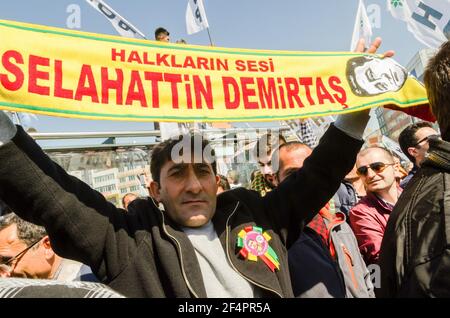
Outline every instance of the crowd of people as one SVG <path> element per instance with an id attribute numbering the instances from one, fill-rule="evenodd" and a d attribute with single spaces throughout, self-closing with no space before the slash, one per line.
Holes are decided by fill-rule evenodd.
<path id="1" fill-rule="evenodd" d="M 369 110 L 340 115 L 324 134 L 318 145 L 286 140 L 283 136 L 263 135 L 255 145 L 255 157 L 260 168 L 252 177 L 250 189 L 243 187 L 236 169 L 223 176 L 217 175 L 215 158 L 202 156 L 209 143 L 202 137 L 201 160 L 195 152 L 182 162 L 174 162 L 171 157 L 172 150 L 186 135 L 162 141 L 152 149 L 150 169 L 152 178 L 148 183 L 149 196 L 143 198 L 131 193 L 125 195 L 122 202 L 126 212 L 110 203 L 100 194 L 53 163 L 32 138 L 20 126 L 16 126 L 0 111 L 0 198 L 4 203 L 0 220 L 0 289 L 14 278 L 90 282 L 99 288 L 105 285 L 107 297 L 219 297 L 244 298 L 267 297 L 334 297 L 338 298 L 409 297 L 450 297 L 450 192 L 450 42 L 445 42 L 425 70 L 425 83 L 431 109 L 437 120 L 440 133 L 431 123 L 421 122 L 405 127 L 399 138 L 400 147 L 413 164 L 411 171 L 405 171 L 391 150 L 378 146 L 363 147 L 363 134 L 369 119 Z M 169 32 L 162 27 L 155 30 L 155 39 L 169 42 Z M 374 54 L 382 41 L 377 38 L 367 51 Z M 357 51 L 364 52 L 364 42 L 360 40 Z M 191 133 L 190 138 L 193 147 L 197 136 Z M 393 56 L 389 50 L 384 56 Z"/>

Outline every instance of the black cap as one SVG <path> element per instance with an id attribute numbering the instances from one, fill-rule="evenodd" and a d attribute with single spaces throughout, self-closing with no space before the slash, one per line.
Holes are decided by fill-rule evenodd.
<path id="1" fill-rule="evenodd" d="M 168 32 L 165 28 L 161 27 L 158 27 L 155 31 L 155 39 L 157 39 L 158 35 L 162 33 L 168 35 L 170 35 L 169 30 Z"/>

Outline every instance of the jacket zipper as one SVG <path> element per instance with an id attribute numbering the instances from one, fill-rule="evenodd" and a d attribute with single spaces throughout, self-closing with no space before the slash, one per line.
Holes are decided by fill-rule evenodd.
<path id="1" fill-rule="evenodd" d="M 412 252 L 411 249 L 412 249 L 411 244 L 412 239 L 411 236 L 412 232 L 411 225 L 412 221 L 411 220 L 412 211 L 411 207 L 415 205 L 418 196 L 421 191 L 423 183 L 424 183 L 424 179 L 423 175 L 422 175 L 418 183 L 416 190 L 413 194 L 410 201 L 406 214 L 405 213 L 406 230 L 405 237 L 406 235 L 405 242 L 406 265 L 404 268 L 405 275 L 406 273 L 409 269 L 411 261 L 410 262 Z"/>
<path id="2" fill-rule="evenodd" d="M 349 269 L 351 274 L 351 278 L 355 288 L 357 289 L 358 288 L 358 284 L 355 277 L 353 269 L 353 261 L 351 257 L 351 255 L 346 247 L 342 242 L 341 245 L 341 249 L 342 249 L 345 256 L 345 261 Z M 346 222 L 345 220 L 340 219 L 336 222 L 331 224 L 331 226 L 328 231 L 329 231 L 329 244 L 333 244 L 332 238 L 332 234 L 331 234 L 334 228 Z M 334 260 L 341 273 L 344 285 L 344 289 L 345 288 L 346 285 L 344 275 L 339 263 L 337 252 L 338 251 L 335 251 L 336 255 L 336 259 Z"/>
<path id="3" fill-rule="evenodd" d="M 182 253 L 181 246 L 178 240 L 170 234 L 167 230 L 165 226 L 165 221 L 163 212 L 159 209 L 157 209 L 161 212 L 162 218 L 162 223 L 163 229 L 167 236 L 169 236 L 172 240 L 176 242 L 178 250 L 180 254 L 180 259 L 182 274 L 184 278 L 186 284 L 189 290 L 194 296 L 195 298 L 199 298 L 199 297 L 194 290 L 191 285 L 188 279 L 184 269 L 183 255 Z"/>
<path id="4" fill-rule="evenodd" d="M 334 261 L 338 263 L 337 257 L 337 253 L 336 248 L 332 240 L 332 236 L 331 234 L 334 228 L 345 222 L 345 220 L 341 220 L 339 219 L 335 221 L 330 222 L 329 229 L 327 225 L 328 233 L 328 243 L 330 254 L 330 255 L 334 260 Z M 332 253 L 332 250 L 334 250 L 334 253 Z M 333 246 L 333 248 L 330 247 Z"/>
<path id="5" fill-rule="evenodd" d="M 355 289 L 358 289 L 358 285 L 353 269 L 353 261 L 349 252 L 346 247 L 343 243 L 341 243 L 341 247 L 344 253 L 346 260 L 346 262 L 351 274 L 352 281 L 354 285 Z"/>
<path id="6" fill-rule="evenodd" d="M 238 270 L 234 265 L 231 260 L 229 252 L 228 244 L 229 240 L 229 221 L 230 219 L 236 211 L 239 205 L 239 200 L 233 211 L 227 219 L 226 224 L 226 247 L 225 247 L 228 260 L 232 268 L 243 278 L 252 284 L 253 284 L 261 288 L 274 293 L 280 297 L 280 299 L 284 297 L 281 295 L 276 291 L 270 288 L 264 286 L 258 283 L 247 277 Z"/>

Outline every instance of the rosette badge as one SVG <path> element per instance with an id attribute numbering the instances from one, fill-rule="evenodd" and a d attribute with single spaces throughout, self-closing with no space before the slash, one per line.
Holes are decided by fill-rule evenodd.
<path id="1" fill-rule="evenodd" d="M 237 245 L 240 249 L 239 254 L 247 260 L 254 261 L 258 261 L 258 257 L 269 267 L 272 272 L 279 269 L 280 265 L 278 257 L 274 250 L 270 246 L 268 242 L 271 240 L 271 236 L 267 232 L 263 232 L 262 227 L 252 226 L 248 226 L 239 232 L 237 239 Z"/>

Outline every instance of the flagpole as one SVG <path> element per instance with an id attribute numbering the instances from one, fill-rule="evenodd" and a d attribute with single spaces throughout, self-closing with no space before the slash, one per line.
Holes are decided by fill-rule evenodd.
<path id="1" fill-rule="evenodd" d="M 210 41 L 210 45 L 213 46 L 215 45 L 213 44 L 209 29 L 209 26 L 207 29 L 208 36 Z"/>
<path id="2" fill-rule="evenodd" d="M 17 112 L 12 112 L 13 116 L 14 118 L 15 116 L 18 125 L 23 126 L 19 115 Z"/>

